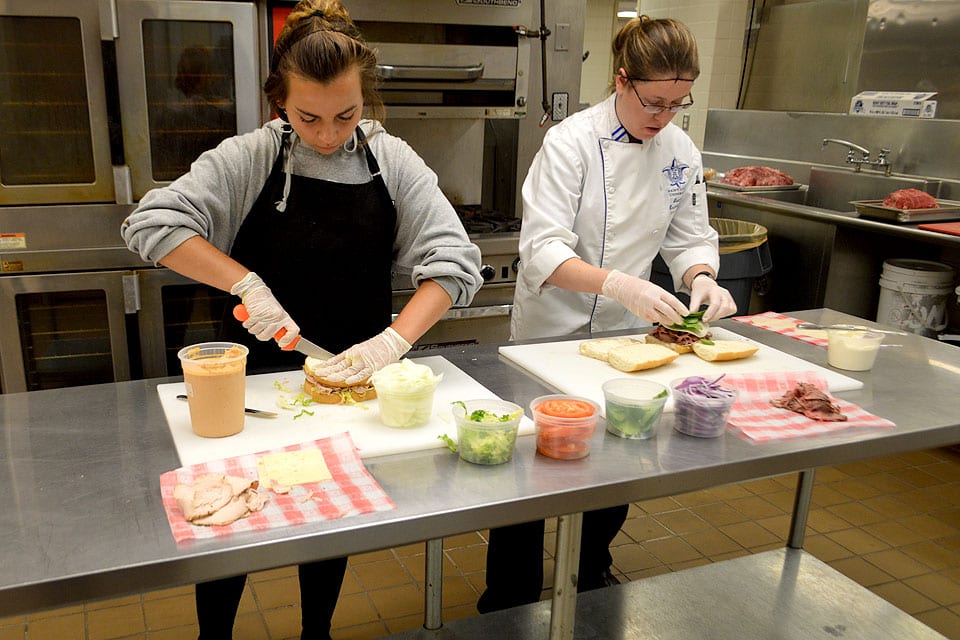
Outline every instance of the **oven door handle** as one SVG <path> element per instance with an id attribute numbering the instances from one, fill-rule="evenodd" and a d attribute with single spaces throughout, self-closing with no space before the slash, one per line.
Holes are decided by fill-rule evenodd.
<path id="1" fill-rule="evenodd" d="M 473 65 L 462 66 L 418 65 L 402 65 L 378 64 L 377 68 L 383 80 L 438 80 L 469 81 L 476 80 L 482 77 L 484 68 L 483 62 Z"/>
<path id="2" fill-rule="evenodd" d="M 450 309 L 441 317 L 440 321 L 453 320 L 458 320 L 482 318 L 491 318 L 509 316 L 513 308 L 513 304 L 505 304 L 501 305 L 489 305 L 473 307 L 455 308 Z M 396 320 L 398 313 L 393 313 L 391 319 Z"/>

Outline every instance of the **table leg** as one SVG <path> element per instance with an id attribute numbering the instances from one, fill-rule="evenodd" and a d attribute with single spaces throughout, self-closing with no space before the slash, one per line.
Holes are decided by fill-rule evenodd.
<path id="1" fill-rule="evenodd" d="M 560 515 L 558 519 L 553 592 L 549 639 L 554 640 L 572 640 L 574 636 L 574 623 L 576 604 L 580 547 L 583 513 Z"/>
<path id="2" fill-rule="evenodd" d="M 807 469 L 799 473 L 795 495 L 794 506 L 788 541 L 788 547 L 796 549 L 802 549 L 809 510 L 811 501 L 816 469 Z"/>
<path id="3" fill-rule="evenodd" d="M 442 546 L 443 538 L 426 540 L 425 549 L 425 595 L 424 628 L 428 630 L 436 630 L 442 626 L 442 563 L 443 559 Z"/>

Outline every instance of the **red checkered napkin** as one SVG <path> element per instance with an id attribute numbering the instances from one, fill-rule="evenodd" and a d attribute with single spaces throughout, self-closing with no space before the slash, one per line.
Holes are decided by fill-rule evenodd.
<path id="1" fill-rule="evenodd" d="M 846 417 L 846 421 L 823 421 L 813 420 L 799 413 L 773 406 L 769 400 L 779 397 L 802 382 L 809 383 L 826 392 L 828 388 L 826 381 L 813 371 L 780 373 L 733 374 L 723 377 L 723 384 L 738 389 L 738 397 L 732 408 L 727 424 L 751 440 L 761 441 L 817 435 L 852 428 L 890 428 L 896 426 L 893 422 L 870 413 L 853 403 L 831 396 L 832 400 Z"/>
<path id="2" fill-rule="evenodd" d="M 237 532 L 262 530 L 393 509 L 395 505 L 361 462 L 351 437 L 346 431 L 329 437 L 271 450 L 188 466 L 161 474 L 162 500 L 173 535 L 177 542 L 223 536 Z M 186 521 L 173 496 L 174 487 L 179 482 L 191 482 L 194 478 L 207 473 L 222 473 L 251 478 L 257 478 L 257 459 L 264 454 L 315 448 L 321 450 L 329 470 L 333 476 L 331 480 L 294 487 L 289 494 L 277 494 L 267 490 L 268 501 L 263 510 L 224 526 L 197 526 Z"/>
<path id="3" fill-rule="evenodd" d="M 795 325 L 805 321 L 778 313 L 770 311 L 749 316 L 740 316 L 732 318 L 732 320 L 769 330 L 824 348 L 828 347 L 828 339 L 815 337 L 804 334 Z M 765 322 L 771 322 L 771 326 L 767 326 Z M 781 324 L 784 326 L 776 326 Z"/>

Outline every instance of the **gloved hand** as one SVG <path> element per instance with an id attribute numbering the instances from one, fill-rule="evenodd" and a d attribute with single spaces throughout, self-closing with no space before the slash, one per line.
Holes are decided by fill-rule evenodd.
<path id="1" fill-rule="evenodd" d="M 730 292 L 721 286 L 712 278 L 706 276 L 694 277 L 691 284 L 690 307 L 691 311 L 699 310 L 702 305 L 707 305 L 703 318 L 703 322 L 708 322 L 732 315 L 737 312 L 737 306 Z"/>
<path id="2" fill-rule="evenodd" d="M 688 313 L 686 307 L 673 295 L 649 281 L 614 270 L 609 273 L 602 286 L 603 295 L 614 298 L 636 315 L 645 320 L 668 325 L 682 322 L 682 317 Z"/>
<path id="3" fill-rule="evenodd" d="M 299 335 L 300 329 L 276 299 L 270 290 L 256 273 L 250 271 L 246 276 L 231 287 L 230 293 L 240 297 L 249 315 L 241 325 L 260 340 L 265 341 L 272 339 L 282 328 L 286 333 L 277 341 L 281 348 L 287 346 Z"/>
<path id="4" fill-rule="evenodd" d="M 330 382 L 341 382 L 347 385 L 357 384 L 367 379 L 376 371 L 400 359 L 412 346 L 393 329 L 388 327 L 386 330 L 374 337 L 351 347 L 339 354 L 325 361 L 321 367 L 314 369 L 314 374 Z"/>

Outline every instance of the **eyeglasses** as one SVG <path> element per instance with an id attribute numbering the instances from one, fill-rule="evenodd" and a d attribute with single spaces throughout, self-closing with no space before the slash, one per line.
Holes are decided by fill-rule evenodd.
<path id="1" fill-rule="evenodd" d="M 635 85 L 631 80 L 630 84 L 642 107 L 644 112 L 650 114 L 659 114 L 667 110 L 673 113 L 688 109 L 694 104 L 692 93 L 687 96 L 690 100 L 689 102 L 680 104 L 665 105 L 659 104 L 648 104 L 643 101 L 636 89 Z"/>

